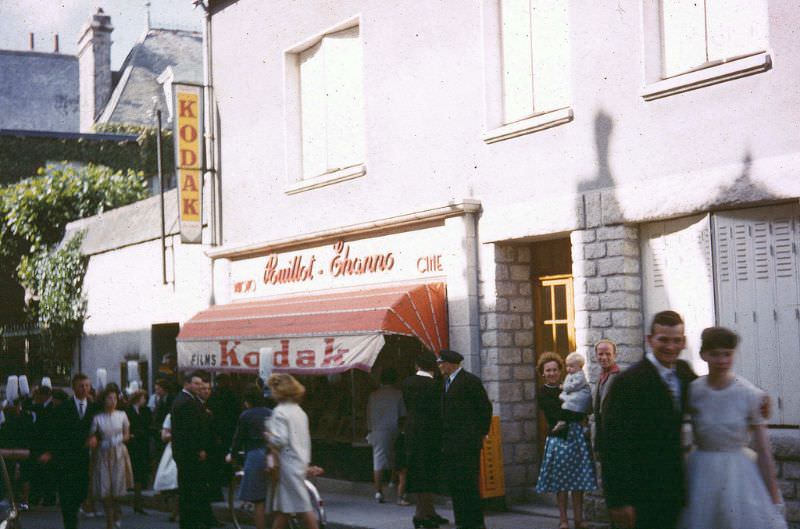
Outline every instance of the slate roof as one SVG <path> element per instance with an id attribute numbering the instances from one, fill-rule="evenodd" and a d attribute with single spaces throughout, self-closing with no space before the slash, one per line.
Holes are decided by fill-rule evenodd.
<path id="1" fill-rule="evenodd" d="M 79 85 L 79 70 L 77 57 L 73 55 L 30 51 L 0 50 L 0 129 L 35 130 L 43 130 L 63 132 L 78 132 L 80 128 Z"/>
<path id="2" fill-rule="evenodd" d="M 98 119 L 98 123 L 116 123 L 145 125 L 152 126 L 153 118 L 151 114 L 154 96 L 158 98 L 160 106 L 165 112 L 168 107 L 163 87 L 158 81 L 158 77 L 170 66 L 173 70 L 176 82 L 203 84 L 202 35 L 198 32 L 182 30 L 152 28 L 148 30 L 128 54 L 121 68 L 119 81 L 113 90 L 108 103 Z"/>

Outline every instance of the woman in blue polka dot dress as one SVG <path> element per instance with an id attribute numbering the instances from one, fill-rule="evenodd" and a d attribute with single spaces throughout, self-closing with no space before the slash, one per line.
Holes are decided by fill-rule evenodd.
<path id="1" fill-rule="evenodd" d="M 567 506 L 568 493 L 572 491 L 574 521 L 577 529 L 587 528 L 583 520 L 583 495 L 585 491 L 597 490 L 597 484 L 594 463 L 591 457 L 583 425 L 577 422 L 569 422 L 565 432 L 557 434 L 550 433 L 546 439 L 543 459 L 535 491 L 539 493 L 556 492 L 560 516 L 560 529 L 568 529 Z M 537 391 L 537 400 L 548 424 L 548 430 L 552 431 L 562 414 L 560 396 L 561 389 L 559 385 L 564 369 L 564 361 L 558 354 L 549 352 L 541 354 L 537 363 L 537 370 L 545 383 Z"/>

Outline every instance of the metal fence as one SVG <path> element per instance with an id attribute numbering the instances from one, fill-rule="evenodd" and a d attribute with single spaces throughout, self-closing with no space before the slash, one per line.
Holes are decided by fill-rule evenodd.
<path id="1" fill-rule="evenodd" d="M 4 383 L 10 375 L 26 375 L 31 384 L 38 384 L 43 376 L 50 376 L 53 386 L 68 386 L 72 362 L 72 351 L 68 346 L 64 346 L 64 340 L 55 339 L 47 329 L 43 329 L 35 324 L 17 324 L 0 327 L 0 383 Z"/>

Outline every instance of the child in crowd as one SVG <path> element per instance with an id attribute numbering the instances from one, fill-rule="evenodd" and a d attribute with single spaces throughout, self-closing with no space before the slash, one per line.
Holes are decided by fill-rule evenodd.
<path id="1" fill-rule="evenodd" d="M 567 375 L 562 386 L 562 391 L 559 396 L 562 401 L 562 410 L 561 417 L 552 430 L 552 434 L 566 436 L 568 431 L 567 426 L 569 422 L 581 422 L 591 411 L 591 390 L 583 370 L 585 359 L 580 353 L 572 352 L 565 359 Z"/>

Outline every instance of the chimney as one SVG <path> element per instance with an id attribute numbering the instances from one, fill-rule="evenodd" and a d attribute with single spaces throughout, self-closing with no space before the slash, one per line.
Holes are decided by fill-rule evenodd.
<path id="1" fill-rule="evenodd" d="M 59 53 L 60 49 L 59 44 L 59 36 L 60 35 L 56 34 L 54 36 L 54 48 L 53 52 L 55 53 Z"/>
<path id="2" fill-rule="evenodd" d="M 35 42 L 34 33 L 32 32 L 30 33 L 29 34 L 29 48 L 32 52 L 35 48 Z"/>
<path id="3" fill-rule="evenodd" d="M 80 92 L 80 129 L 84 132 L 90 131 L 96 119 L 103 110 L 110 97 L 112 85 L 110 60 L 112 27 L 110 17 L 106 15 L 102 8 L 98 8 L 97 12 L 92 16 L 81 32 L 78 42 L 79 76 Z"/>

